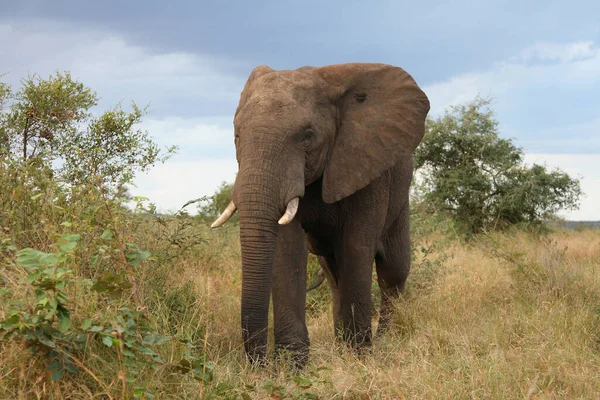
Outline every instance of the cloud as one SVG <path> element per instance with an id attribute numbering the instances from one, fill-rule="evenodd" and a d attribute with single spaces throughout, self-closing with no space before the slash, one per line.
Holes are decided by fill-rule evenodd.
<path id="1" fill-rule="evenodd" d="M 567 87 L 571 89 L 584 88 L 600 83 L 600 48 L 589 41 L 566 44 L 539 43 L 525 49 L 518 55 L 508 60 L 494 64 L 488 70 L 463 74 L 445 81 L 423 86 L 431 101 L 431 114 L 439 115 L 449 106 L 472 100 L 477 94 L 491 95 L 496 99 L 496 103 L 502 107 L 510 107 L 510 101 L 518 95 L 540 89 Z"/>
<path id="2" fill-rule="evenodd" d="M 155 203 L 158 209 L 163 212 L 174 212 L 180 209 L 187 201 L 207 195 L 212 195 L 222 182 L 234 182 L 238 167 L 235 160 L 225 159 L 204 159 L 196 161 L 170 162 L 163 165 L 158 165 L 147 174 L 138 176 L 136 180 L 136 187 L 130 190 L 133 196 L 144 196 L 149 198 L 151 202 Z M 191 213 L 195 213 L 196 206 L 189 206 L 187 210 Z"/>
<path id="3" fill-rule="evenodd" d="M 583 42 L 565 43 L 555 43 L 539 42 L 523 50 L 517 58 L 522 61 L 557 61 L 563 63 L 592 58 L 596 56 L 598 52 L 594 45 L 594 41 L 581 41 Z"/>
<path id="4" fill-rule="evenodd" d="M 164 146 L 175 145 L 179 146 L 182 151 L 182 156 L 186 158 L 192 157 L 196 158 L 201 154 L 213 158 L 218 158 L 227 157 L 231 158 L 235 156 L 235 150 L 233 142 L 233 125 L 232 118 L 226 117 L 202 118 L 186 118 L 171 116 L 160 119 L 149 119 L 142 122 L 140 128 L 146 130 L 154 137 L 159 144 Z"/>
<path id="5" fill-rule="evenodd" d="M 538 152 L 543 148 L 545 152 L 561 154 L 566 152 L 581 153 L 597 153 L 600 159 L 600 118 L 589 121 L 560 126 L 541 129 L 536 133 L 536 137 L 532 139 L 520 140 L 518 142 L 531 152 Z"/>
<path id="6" fill-rule="evenodd" d="M 0 73 L 8 73 L 4 79 L 15 85 L 29 73 L 36 73 L 44 77 L 58 70 L 68 70 L 77 78 L 98 92 L 103 106 L 111 106 L 119 101 L 132 99 L 141 104 L 151 103 L 153 109 L 164 115 L 214 115 L 219 112 L 230 113 L 238 98 L 244 80 L 232 72 L 241 65 L 236 62 L 203 54 L 176 52 L 166 52 L 158 53 L 149 48 L 128 43 L 123 37 L 105 31 L 83 28 L 63 23 L 27 20 L 16 23 L 0 23 L 0 58 L 2 62 Z"/>

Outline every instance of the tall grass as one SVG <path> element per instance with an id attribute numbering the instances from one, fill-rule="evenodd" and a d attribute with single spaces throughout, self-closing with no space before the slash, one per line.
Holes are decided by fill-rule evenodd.
<path id="1" fill-rule="evenodd" d="M 74 272 L 65 289 L 74 327 L 87 319 L 106 326 L 116 326 L 123 305 L 147 317 L 147 330 L 168 340 L 153 347 L 162 362 L 151 365 L 140 364 L 135 382 L 124 379 L 130 370 L 122 365 L 119 353 L 92 335 L 72 356 L 79 373 L 67 373 L 55 382 L 42 353 L 32 353 L 25 341 L 12 337 L 0 341 L 0 399 L 79 399 L 102 398 L 216 399 L 281 398 L 299 399 L 506 398 L 597 398 L 600 391 L 600 230 L 558 231 L 542 235 L 519 230 L 478 236 L 468 243 L 434 231 L 435 226 L 415 219 L 414 265 L 403 300 L 398 300 L 391 330 L 375 340 L 371 350 L 360 358 L 334 340 L 328 289 L 325 284 L 308 294 L 308 326 L 312 344 L 309 364 L 305 370 L 293 373 L 282 361 L 258 369 L 248 364 L 244 355 L 239 322 L 241 276 L 238 231 L 234 225 L 215 230 L 185 214 L 166 218 L 140 213 L 136 216 L 116 206 L 89 215 L 89 204 L 104 204 L 100 197 L 81 197 L 76 204 L 54 206 L 50 196 L 16 192 L 4 197 L 1 276 L 5 293 L 12 293 L 0 306 L 0 321 L 8 316 L 15 299 L 31 299 L 31 285 L 27 270 L 15 262 L 16 251 L 28 246 L 50 252 L 57 236 L 71 230 L 83 236 L 74 256 L 66 264 Z M 112 303 L 89 287 L 108 271 L 121 272 L 135 284 Z M 109 228 L 118 239 L 108 246 L 117 255 L 97 265 L 89 261 L 103 242 L 102 235 Z M 120 262 L 119 253 L 129 243 L 153 255 L 133 266 Z M 311 256 L 308 270 L 314 273 L 318 265 Z M 373 290 L 375 311 L 378 292 L 374 275 Z M 182 373 L 197 366 L 195 373 Z M 71 226 L 60 225 L 70 219 Z"/>

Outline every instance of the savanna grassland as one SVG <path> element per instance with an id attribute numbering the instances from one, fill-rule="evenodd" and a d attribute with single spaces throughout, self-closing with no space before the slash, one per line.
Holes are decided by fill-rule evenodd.
<path id="1" fill-rule="evenodd" d="M 44 79 L 34 76 L 23 80 L 18 91 L 0 81 L 0 399 L 405 399 L 458 398 L 487 399 L 600 399 L 600 229 L 554 229 L 544 225 L 561 210 L 576 209 L 581 192 L 578 180 L 561 171 L 523 163 L 524 150 L 501 137 L 488 100 L 477 99 L 426 122 L 426 133 L 414 159 L 422 175 L 411 198 L 412 269 L 403 298 L 397 302 L 391 330 L 375 339 L 369 351 L 359 357 L 334 338 L 329 291 L 326 283 L 307 294 L 307 321 L 312 344 L 309 365 L 302 371 L 291 371 L 283 358 L 262 367 L 249 365 L 244 354 L 240 323 L 241 261 L 236 216 L 222 228 L 210 231 L 209 224 L 231 200 L 231 184 L 222 186 L 212 199 L 195 199 L 198 215 L 192 216 L 183 209 L 172 215 L 157 216 L 151 199 L 132 197 L 129 192 L 135 176 L 170 158 L 176 148 L 161 149 L 139 125 L 147 110 L 134 105 L 93 112 L 98 103 L 97 94 L 65 72 Z M 374 314 L 377 318 L 379 291 L 375 275 L 372 284 Z M 311 256 L 307 272 L 312 280 L 319 267 Z"/>
<path id="2" fill-rule="evenodd" d="M 312 343 L 310 363 L 304 371 L 292 372 L 282 360 L 263 368 L 253 368 L 245 361 L 239 323 L 240 291 L 240 252 L 236 226 L 210 231 L 205 224 L 183 214 L 174 218 L 144 216 L 132 226 L 133 219 L 114 223 L 121 226 L 121 234 L 137 239 L 138 246 L 153 254 L 134 266 L 131 282 L 110 301 L 99 291 L 93 291 L 84 276 L 91 273 L 88 262 L 76 263 L 78 248 L 83 256 L 94 244 L 79 245 L 64 265 L 72 271 L 64 288 L 72 326 L 65 334 L 92 318 L 92 326 L 77 332 L 88 332 L 83 344 L 69 351 L 76 373 L 68 372 L 54 382 L 40 348 L 35 355 L 22 338 L 3 341 L 0 347 L 0 399 L 26 399 L 33 398 L 70 399 L 151 397 L 162 399 L 238 398 L 343 399 L 448 398 L 570 398 L 597 398 L 600 388 L 600 231 L 591 229 L 575 231 L 557 230 L 545 235 L 516 230 L 479 236 L 468 242 L 422 228 L 423 221 L 415 225 L 415 258 L 405 297 L 397 304 L 393 330 L 374 341 L 371 351 L 360 359 L 334 340 L 327 284 L 309 293 L 307 308 L 309 332 Z M 117 349 L 122 343 L 106 341 L 89 330 L 95 326 L 108 327 L 108 336 L 124 339 L 115 328 L 125 320 L 118 308 L 125 305 L 146 315 L 151 333 L 166 337 L 152 346 L 161 362 L 127 364 Z M 13 265 L 12 252 L 5 249 L 3 273 L 6 288 L 16 297 L 35 303 L 27 268 Z M 127 262 L 106 263 L 107 270 L 127 269 Z M 374 307 L 379 303 L 376 278 L 373 282 Z M 3 301 L 0 319 L 5 319 L 11 311 Z M 56 348 L 66 347 L 66 337 L 55 338 Z M 134 360 L 142 360 L 144 351 L 136 348 Z M 314 274 L 317 265 L 312 257 L 308 269 Z"/>

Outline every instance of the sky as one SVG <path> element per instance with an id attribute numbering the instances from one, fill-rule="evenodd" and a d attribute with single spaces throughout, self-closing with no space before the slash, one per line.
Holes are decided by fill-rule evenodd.
<path id="1" fill-rule="evenodd" d="M 361 1 L 347 0 L 283 0 L 119 1 L 87 2 L 71 0 L 0 0 L 0 75 L 16 89 L 21 79 L 31 73 L 46 77 L 57 70 L 68 71 L 99 94 L 99 111 L 112 107 L 119 101 L 150 105 L 151 112 L 142 125 L 161 146 L 179 145 L 179 153 L 167 162 L 136 178 L 132 194 L 149 197 L 161 210 L 175 211 L 189 200 L 213 193 L 222 181 L 233 182 L 237 168 L 233 138 L 233 118 L 241 90 L 252 68 L 264 64 L 276 69 L 294 69 L 304 65 L 318 66 L 348 62 L 379 62 L 400 66 L 412 75 L 431 100 L 431 116 L 441 115 L 448 106 L 471 101 L 479 94 L 492 97 L 501 135 L 524 149 L 526 163 L 538 163 L 560 169 L 580 179 L 584 193 L 579 210 L 559 213 L 569 220 L 600 220 L 600 151 L 600 23 L 600 2 L 594 0 L 498 1 L 435 1 L 405 2 L 386 0 Z"/>

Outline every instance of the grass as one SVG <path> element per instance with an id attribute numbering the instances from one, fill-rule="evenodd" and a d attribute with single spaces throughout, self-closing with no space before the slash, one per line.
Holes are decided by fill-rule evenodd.
<path id="1" fill-rule="evenodd" d="M 149 314 L 158 333 L 170 335 L 173 339 L 159 348 L 159 355 L 168 362 L 177 362 L 186 349 L 184 342 L 194 343 L 193 351 L 204 353 L 214 367 L 214 379 L 200 382 L 189 375 L 172 374 L 166 367 L 146 371 L 142 379 L 157 399 L 241 398 L 344 399 L 426 399 L 434 398 L 513 399 L 597 398 L 600 391 L 600 230 L 555 231 L 545 236 L 519 231 L 483 235 L 468 243 L 455 239 L 446 239 L 446 247 L 432 254 L 422 253 L 415 261 L 404 298 L 397 303 L 393 326 L 385 336 L 377 337 L 370 352 L 360 359 L 334 340 L 327 284 L 308 294 L 308 324 L 311 341 L 310 363 L 305 370 L 295 374 L 282 363 L 275 362 L 264 368 L 254 368 L 245 361 L 239 323 L 241 271 L 239 243 L 235 226 L 216 231 L 196 227 L 206 241 L 177 257 L 167 258 L 160 264 L 146 266 L 139 277 Z M 40 360 L 26 352 L 21 341 L 0 341 L 0 399 L 50 398 L 54 399 L 123 398 L 115 387 L 119 368 L 115 358 L 102 346 L 91 342 L 79 359 L 83 373 L 67 376 L 58 382 L 51 381 Z M 92 314 L 110 320 L 112 311 L 99 308 L 96 297 L 78 298 L 74 316 Z M 149 224 L 140 234 L 141 248 L 158 249 L 160 241 Z M 7 284 L 17 293 L 24 280 L 23 274 L 13 273 Z M 317 265 L 311 256 L 310 268 L 313 273 Z"/>

